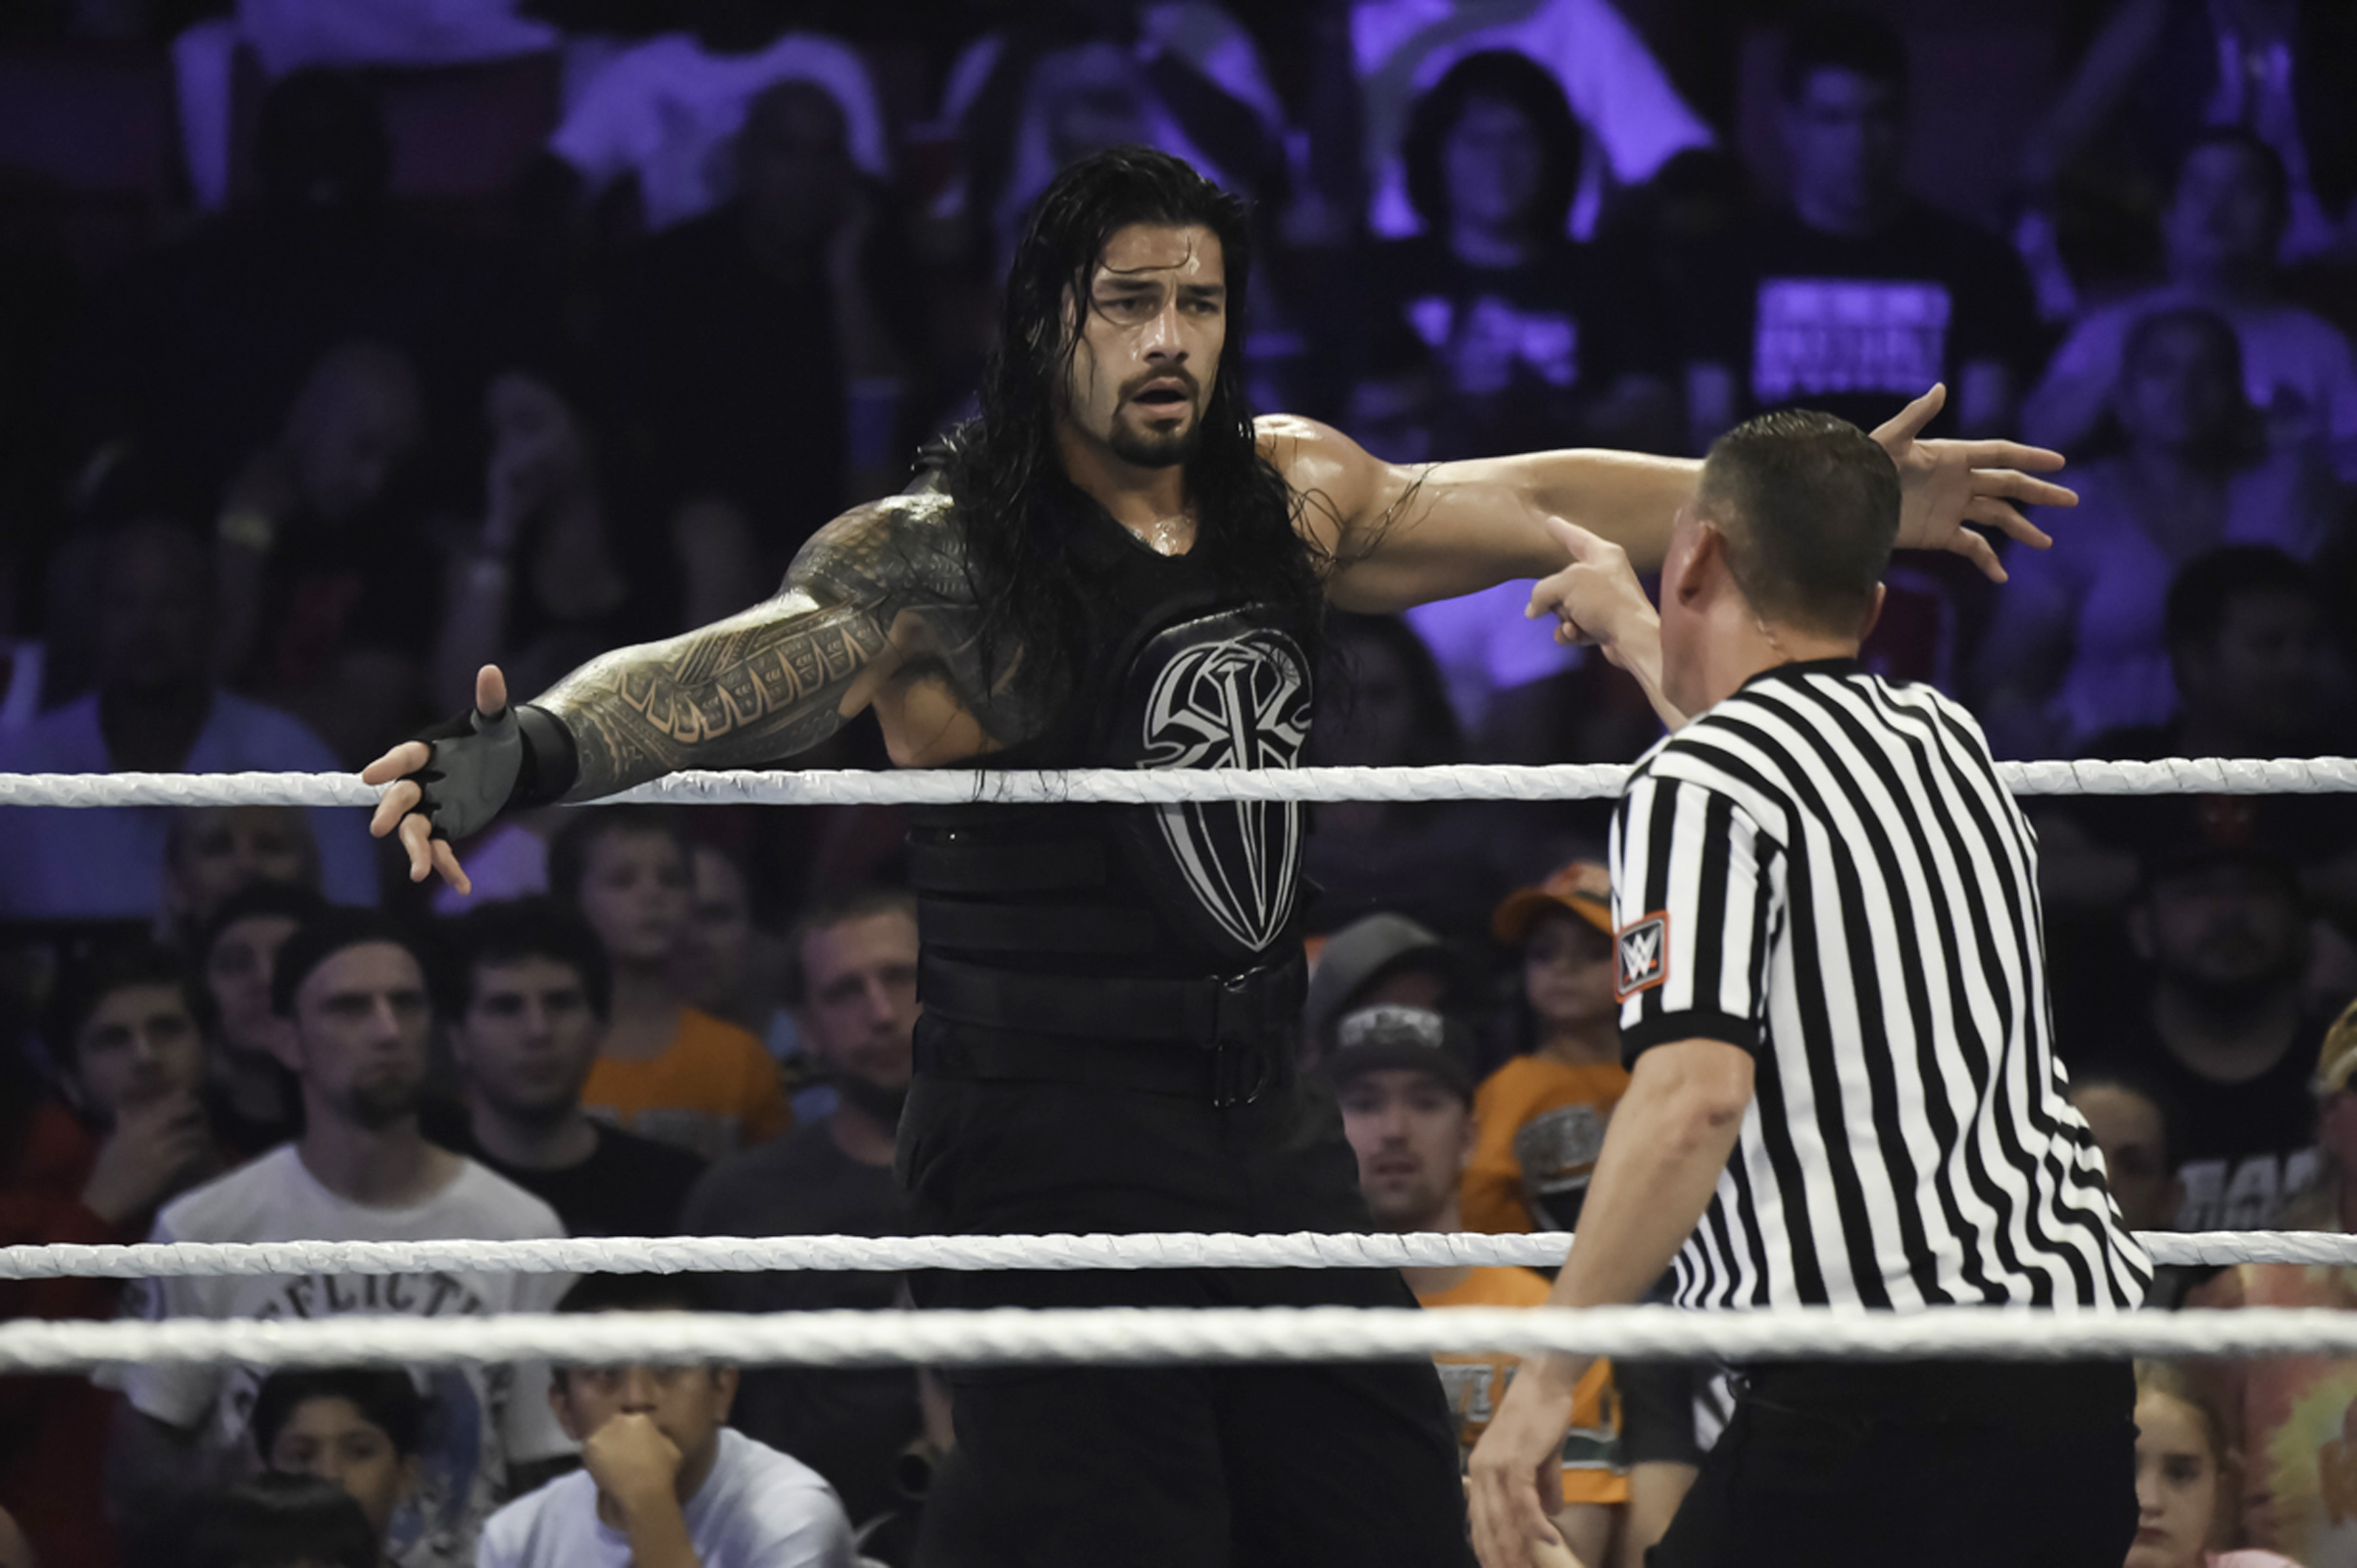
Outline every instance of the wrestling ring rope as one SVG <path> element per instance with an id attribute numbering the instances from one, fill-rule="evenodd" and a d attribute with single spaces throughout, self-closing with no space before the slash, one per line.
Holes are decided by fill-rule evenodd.
<path id="1" fill-rule="evenodd" d="M 1418 768 L 1305 768 L 1286 769 L 864 770 L 745 770 L 678 773 L 605 798 L 594 803 L 840 805 L 1103 803 L 1138 805 L 1213 800 L 1314 801 L 1542 800 L 1617 797 L 1631 769 L 1626 764 L 1492 765 L 1458 764 Z M 1999 782 L 2017 795 L 2136 795 L 2357 792 L 2357 757 L 1999 762 Z M 203 774 L 0 774 L 0 806 L 46 807 L 285 805 L 316 807 L 372 807 L 382 791 L 350 774 L 240 773 Z"/>
<path id="2" fill-rule="evenodd" d="M 755 1315 L 642 1312 L 434 1318 L 354 1316 L 308 1320 L 17 1321 L 0 1326 L 0 1372 L 74 1372 L 111 1363 L 203 1363 L 225 1359 L 253 1366 L 499 1362 L 537 1359 L 576 1364 L 724 1362 L 739 1365 L 1142 1364 L 1390 1359 L 1480 1348 L 1523 1353 L 1559 1350 L 1622 1358 L 1723 1360 L 1984 1359 L 2026 1360 L 2357 1354 L 2357 1314 L 2319 1308 L 2123 1314 L 1949 1307 L 1908 1314 L 1816 1308 L 1705 1313 L 1669 1308 L 1102 1308 L 902 1312 L 834 1311 Z"/>
<path id="3" fill-rule="evenodd" d="M 2357 1314 L 2310 1308 L 2131 1314 L 1950 1306 L 1907 1314 L 1819 1308 L 1701 1313 L 1662 1307 L 1567 1309 L 1108 1308 L 973 1312 L 650 1313 L 431 1319 L 355 1316 L 314 1320 L 16 1321 L 0 1324 L 0 1372 L 67 1372 L 122 1362 L 326 1365 L 546 1359 L 830 1366 L 1329 1361 L 1418 1357 L 1471 1348 L 1719 1360 L 1983 1359 L 2033 1360 L 2357 1354 Z M 708 1238 L 23 1246 L 0 1249 L 0 1279 L 472 1271 L 513 1273 L 1375 1267 L 1560 1263 L 1571 1238 L 1544 1235 L 1175 1235 Z M 1626 765 L 1452 766 L 1409 768 L 746 771 L 681 773 L 607 799 L 612 802 L 799 804 L 1159 804 L 1207 800 L 1544 800 L 1616 796 L 1630 770 Z M 1999 783 L 2020 796 L 2357 792 L 2357 758 L 1997 763 Z M 372 806 L 381 792 L 350 774 L 0 775 L 0 806 Z M 2297 1232 L 2140 1233 L 2156 1263 L 2357 1266 L 2357 1237 Z"/>
<path id="4" fill-rule="evenodd" d="M 456 1272 L 534 1273 L 755 1272 L 801 1270 L 851 1272 L 1323 1268 L 1509 1266 L 1552 1268 L 1561 1265 L 1573 1237 L 1566 1232 L 1502 1235 L 1429 1233 L 1270 1234 L 1170 1233 L 878 1238 L 843 1236 L 629 1238 L 378 1241 L 304 1240 L 262 1243 L 48 1244 L 0 1248 L 0 1280 L 79 1277 L 131 1279 L 243 1275 L 382 1274 Z M 2357 1268 L 2357 1236 L 2313 1232 L 2140 1232 L 2137 1237 L 2157 1263 L 2213 1266 L 2245 1262 Z"/>

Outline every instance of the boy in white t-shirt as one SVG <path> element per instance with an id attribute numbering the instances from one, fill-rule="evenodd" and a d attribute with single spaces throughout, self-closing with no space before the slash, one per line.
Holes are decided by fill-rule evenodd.
<path id="1" fill-rule="evenodd" d="M 279 1058 L 300 1078 L 307 1123 L 302 1138 L 178 1199 L 157 1216 L 155 1241 L 391 1240 L 562 1237 L 563 1228 L 548 1206 L 477 1164 L 425 1142 L 417 1126 L 430 1015 L 423 962 L 402 928 L 372 911 L 333 909 L 296 932 L 279 951 L 272 983 Z M 391 1520 L 387 1549 L 402 1568 L 457 1568 L 471 1562 L 475 1536 L 498 1500 L 525 1489 L 571 1449 L 546 1404 L 544 1364 L 419 1368 L 426 1400 L 416 1483 Z M 156 1364 L 115 1369 L 108 1377 L 127 1397 L 115 1432 L 111 1482 L 116 1515 L 161 1534 L 167 1549 L 185 1505 L 242 1467 L 260 1373 L 232 1365 Z M 437 1316 L 547 1310 L 568 1283 L 565 1276 L 436 1272 L 414 1274 L 167 1278 L 139 1283 L 125 1310 L 145 1317 L 270 1318 L 390 1314 Z"/>
<path id="2" fill-rule="evenodd" d="M 849 1522 L 832 1487 L 808 1466 L 724 1426 L 737 1387 L 737 1371 L 726 1366 L 561 1366 L 550 1384 L 550 1404 L 567 1434 L 579 1443 L 585 1466 L 501 1509 L 484 1527 L 477 1568 L 849 1568 L 855 1560 Z M 694 1275 L 601 1274 L 586 1277 L 566 1294 L 560 1312 L 695 1310 L 704 1305 Z"/>

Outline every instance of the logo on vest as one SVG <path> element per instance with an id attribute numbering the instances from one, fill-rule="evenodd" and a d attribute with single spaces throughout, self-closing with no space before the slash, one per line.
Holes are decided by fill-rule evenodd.
<path id="1" fill-rule="evenodd" d="M 1615 999 L 1622 1002 L 1640 992 L 1662 985 L 1666 978 L 1666 913 L 1657 911 L 1619 929 L 1615 939 L 1616 956 Z"/>
<path id="2" fill-rule="evenodd" d="M 1231 638 L 1179 648 L 1156 675 L 1144 707 L 1141 765 L 1157 768 L 1281 768 L 1296 767 L 1308 734 L 1310 693 L 1306 660 L 1294 639 L 1279 631 L 1256 628 Z M 1225 937 L 1254 952 L 1268 947 L 1286 928 L 1295 901 L 1300 843 L 1300 808 L 1292 802 L 1240 801 L 1173 803 L 1156 810 L 1160 833 L 1189 890 Z"/>

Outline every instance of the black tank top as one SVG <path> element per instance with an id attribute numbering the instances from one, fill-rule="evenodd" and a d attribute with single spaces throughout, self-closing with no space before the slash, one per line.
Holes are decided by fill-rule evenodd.
<path id="1" fill-rule="evenodd" d="M 1295 936 L 1305 824 L 1298 804 L 1224 801 L 1150 807 L 977 805 L 923 809 L 913 817 L 909 857 L 926 950 L 970 963 L 1057 975 L 1172 977 L 1240 974 L 1271 961 Z M 1092 612 L 1082 656 L 1058 717 L 1039 737 L 980 760 L 983 768 L 1287 768 L 1297 764 L 1308 736 L 1313 692 L 1311 666 L 1284 607 L 1223 592 L 1203 551 L 1162 557 L 1100 512 L 1077 532 L 1071 562 L 1088 585 Z"/>

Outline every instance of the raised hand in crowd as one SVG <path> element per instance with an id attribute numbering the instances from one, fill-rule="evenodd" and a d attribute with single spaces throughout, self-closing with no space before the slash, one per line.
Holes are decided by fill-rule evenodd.
<path id="1" fill-rule="evenodd" d="M 151 1209 L 199 1176 L 216 1154 L 203 1107 L 192 1091 L 124 1103 L 116 1111 L 113 1131 L 102 1145 L 91 1176 L 81 1197 L 84 1206 L 113 1226 Z"/>

